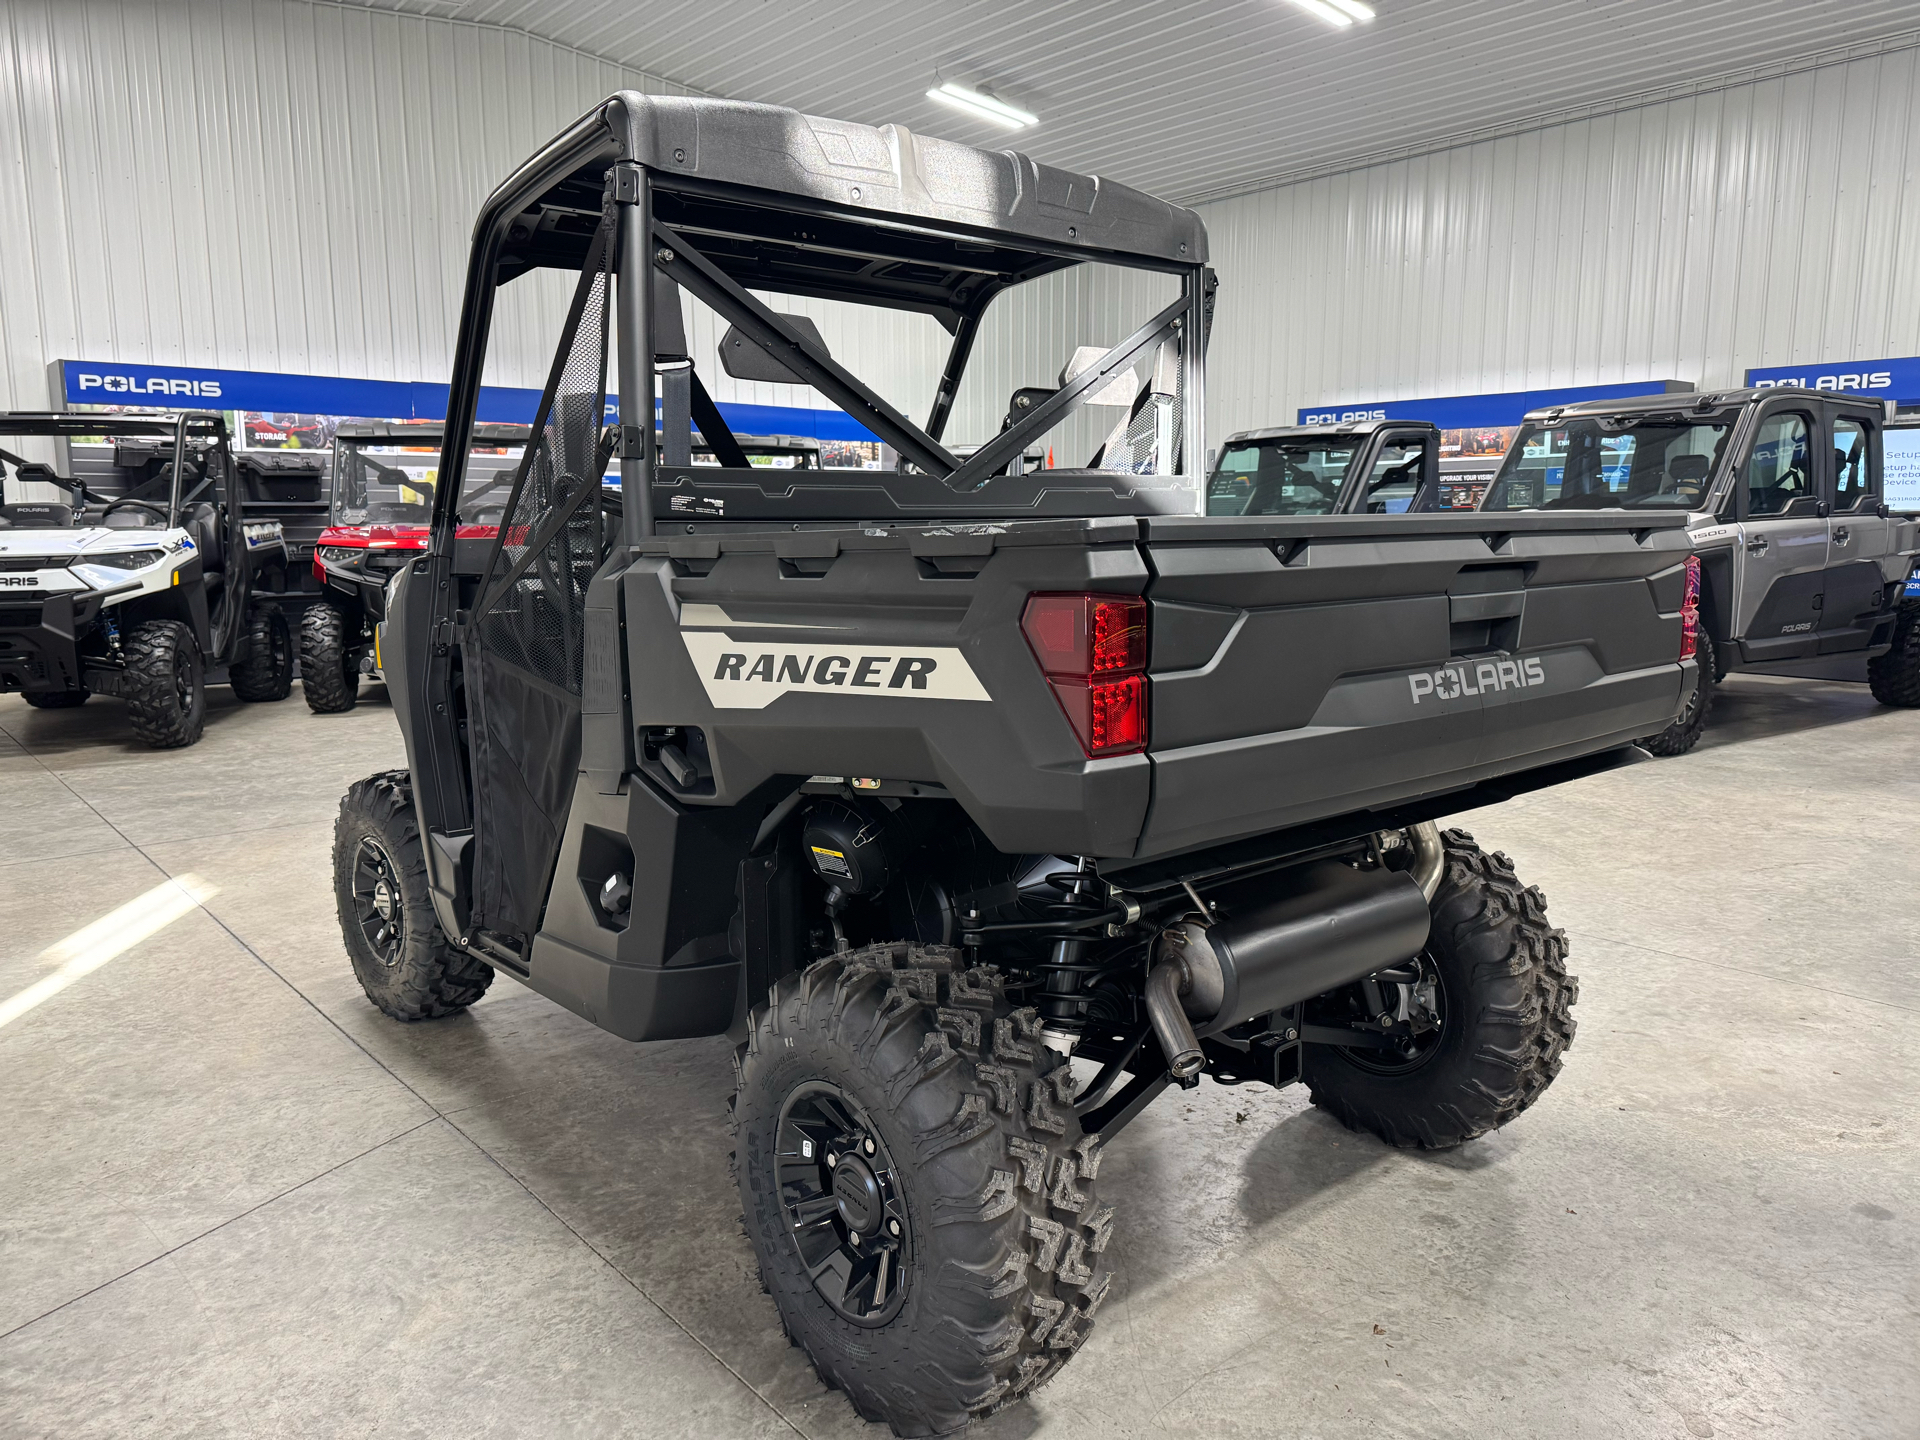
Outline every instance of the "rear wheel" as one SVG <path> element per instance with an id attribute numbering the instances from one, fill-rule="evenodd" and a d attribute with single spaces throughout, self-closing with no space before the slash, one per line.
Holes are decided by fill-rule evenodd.
<path id="1" fill-rule="evenodd" d="M 951 948 L 895 942 L 834 956 L 779 981 L 751 1019 L 736 1096 L 736 1162 L 745 1226 L 784 1326 L 828 1384 L 844 1389 L 865 1419 L 886 1422 L 902 1435 L 946 1435 L 1032 1391 L 1079 1349 L 1111 1281 L 1103 1258 L 1114 1214 L 1095 1197 L 1098 1143 L 1080 1132 L 1069 1066 L 1040 1044 L 1038 1013 L 1010 1006 L 995 970 L 968 967 Z"/>
<path id="2" fill-rule="evenodd" d="M 1541 891 L 1521 885 L 1507 857 L 1482 851 L 1465 831 L 1444 831 L 1445 871 L 1432 905 L 1433 919 L 1428 945 L 1412 966 L 1416 1008 L 1437 1021 L 1396 1050 L 1316 1045 L 1306 1048 L 1303 1070 L 1312 1100 L 1354 1130 L 1370 1131 L 1392 1145 L 1436 1149 L 1454 1146 L 1507 1123 L 1536 1101 L 1555 1077 L 1576 1028 L 1571 1012 L 1579 985 L 1567 971 L 1565 934 L 1548 923 Z M 1309 1020 L 1341 1021 L 1341 1007 L 1364 1013 L 1366 1004 L 1355 1005 L 1356 986 L 1320 999 Z"/>
<path id="3" fill-rule="evenodd" d="M 350 641 L 358 639 L 358 627 L 343 609 L 326 600 L 309 606 L 303 617 L 300 641 L 300 665 L 304 696 L 311 710 L 321 714 L 346 712 L 355 706 L 359 679 Z"/>
<path id="4" fill-rule="evenodd" d="M 291 638 L 286 617 L 278 608 L 260 608 L 250 617 L 247 659 L 229 669 L 229 680 L 236 697 L 246 702 L 266 702 L 286 699 L 291 689 L 293 662 Z"/>
<path id="5" fill-rule="evenodd" d="M 1868 675 L 1871 691 L 1875 699 L 1888 706 L 1914 708 L 1921 704 L 1921 673 L 1916 669 L 1921 657 L 1921 601 L 1905 600 L 1897 607 L 1894 640 L 1889 650 L 1869 660 Z"/>
<path id="6" fill-rule="evenodd" d="M 407 771 L 390 771 L 356 782 L 343 797 L 332 853 L 337 909 L 348 954 L 360 983 L 373 1004 L 395 1020 L 413 1021 L 446 1016 L 470 1006 L 484 994 L 493 979 L 492 968 L 452 946 L 439 926 L 429 894 L 425 860 Z"/>
<path id="7" fill-rule="evenodd" d="M 133 731 L 141 741 L 158 749 L 189 746 L 201 739 L 205 716 L 204 675 L 201 656 L 190 627 L 180 621 L 159 619 L 143 622 L 133 629 L 124 642 L 125 669 L 124 694 Z"/>
<path id="8" fill-rule="evenodd" d="M 1678 756 L 1691 750 L 1702 734 L 1720 677 L 1717 672 L 1715 647 L 1704 628 L 1696 636 L 1697 683 L 1681 715 L 1664 731 L 1644 739 L 1639 743 L 1656 756 Z"/>
<path id="9" fill-rule="evenodd" d="M 23 693 L 23 699 L 31 706 L 44 709 L 59 709 L 75 707 L 85 703 L 92 693 L 83 688 L 70 690 L 33 693 Z"/>

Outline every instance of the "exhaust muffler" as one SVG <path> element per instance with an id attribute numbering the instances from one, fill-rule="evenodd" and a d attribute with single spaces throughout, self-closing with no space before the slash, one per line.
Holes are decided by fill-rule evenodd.
<path id="1" fill-rule="evenodd" d="M 1426 943 L 1431 921 L 1423 874 L 1382 869 L 1358 870 L 1340 861 L 1324 861 L 1250 884 L 1248 900 L 1222 921 L 1185 920 L 1161 932 L 1146 989 L 1147 1012 L 1174 1076 L 1181 1080 L 1200 1072 L 1205 1062 L 1197 1039 L 1345 985 L 1418 954 Z"/>

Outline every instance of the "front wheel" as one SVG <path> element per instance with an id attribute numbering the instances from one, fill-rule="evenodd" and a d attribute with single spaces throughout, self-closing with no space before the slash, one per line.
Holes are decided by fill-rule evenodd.
<path id="1" fill-rule="evenodd" d="M 1549 925 L 1539 888 L 1522 886 L 1506 856 L 1483 852 L 1465 831 L 1444 831 L 1445 867 L 1433 904 L 1428 946 L 1409 969 L 1412 1008 L 1431 1023 L 1398 1050 L 1310 1045 L 1302 1067 L 1312 1101 L 1355 1130 L 1371 1132 L 1394 1146 L 1436 1149 L 1456 1146 L 1509 1122 L 1537 1100 L 1556 1076 L 1576 1029 L 1571 1012 L 1579 986 L 1567 970 L 1565 933 Z M 1310 1020 L 1339 1023 L 1367 1017 L 1363 988 L 1358 984 L 1311 1002 Z"/>
<path id="2" fill-rule="evenodd" d="M 350 637 L 357 638 L 359 626 L 343 609 L 326 600 L 310 605 L 303 616 L 300 641 L 300 665 L 304 696 L 312 712 L 323 714 L 351 711 L 357 701 L 358 675 Z"/>
<path id="3" fill-rule="evenodd" d="M 1697 633 L 1696 656 L 1698 677 L 1696 686 L 1680 716 L 1665 730 L 1640 742 L 1642 746 L 1656 756 L 1677 756 L 1690 751 L 1702 735 L 1720 676 L 1717 672 L 1715 646 L 1703 628 Z"/>
<path id="4" fill-rule="evenodd" d="M 845 1390 L 861 1415 L 909 1436 L 948 1434 L 1005 1406 L 1043 1382 L 1081 1346 L 1111 1281 L 1104 1259 L 1114 1214 L 1095 1197 L 1098 1143 L 1079 1129 L 1070 1067 L 1040 1043 L 1037 1011 L 1011 1007 L 995 970 L 968 967 L 953 948 L 894 942 L 833 956 L 780 980 L 753 1014 L 739 1064 L 735 1159 L 745 1225 L 784 1327 L 828 1384 Z"/>
<path id="5" fill-rule="evenodd" d="M 279 609 L 263 607 L 254 611 L 249 621 L 249 642 L 247 658 L 229 669 L 229 681 L 237 698 L 246 702 L 271 702 L 285 699 L 290 694 L 293 668 L 292 644 L 287 620 Z"/>
<path id="6" fill-rule="evenodd" d="M 370 1001 L 391 1018 L 408 1022 L 441 1017 L 464 1009 L 480 999 L 494 978 L 491 967 L 451 945 L 433 913 L 423 850 L 407 771 L 389 771 L 354 783 L 343 798 L 335 832 L 333 866 L 338 918 L 352 966 Z"/>
<path id="7" fill-rule="evenodd" d="M 1921 600 L 1904 600 L 1897 609 L 1893 644 L 1888 651 L 1871 659 L 1868 666 L 1868 675 L 1871 692 L 1875 699 L 1885 705 L 1904 708 L 1915 708 L 1921 704 L 1921 672 L 1916 668 L 1921 657 Z"/>
<path id="8" fill-rule="evenodd" d="M 179 621 L 158 619 L 142 622 L 131 631 L 124 644 L 125 667 L 124 696 L 128 704 L 130 723 L 137 738 L 155 748 L 177 748 L 194 744 L 202 737 L 205 715 L 204 675 L 200 653 L 191 628 Z"/>

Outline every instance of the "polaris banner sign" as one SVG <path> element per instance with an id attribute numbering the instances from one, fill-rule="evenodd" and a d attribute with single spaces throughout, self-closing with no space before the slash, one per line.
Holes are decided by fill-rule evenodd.
<path id="1" fill-rule="evenodd" d="M 68 405 L 100 405 L 300 414 L 396 420 L 440 420 L 446 415 L 449 390 L 444 382 L 372 380 L 301 374 L 78 360 L 56 361 L 56 388 Z M 834 410 L 721 402 L 718 409 L 736 433 L 814 436 L 822 440 L 872 442 L 877 438 L 846 413 Z M 485 422 L 532 423 L 541 392 L 529 388 L 482 386 L 475 419 Z M 609 397 L 607 419 L 618 420 L 615 402 Z"/>
<path id="2" fill-rule="evenodd" d="M 1748 386 L 1767 388 L 1786 386 L 1860 394 L 1866 398 L 1906 405 L 1921 404 L 1921 356 L 1888 359 L 1754 368 L 1745 372 Z"/>

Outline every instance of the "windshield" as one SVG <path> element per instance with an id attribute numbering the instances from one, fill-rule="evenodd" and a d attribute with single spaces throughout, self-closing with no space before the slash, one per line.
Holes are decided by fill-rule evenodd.
<path id="1" fill-rule="evenodd" d="M 1330 514 L 1334 508 L 1348 466 L 1359 445 L 1349 438 L 1334 442 L 1298 437 L 1230 442 L 1225 448 L 1208 487 L 1207 514 L 1213 516 Z"/>
<path id="2" fill-rule="evenodd" d="M 431 519 L 440 456 L 437 444 L 402 446 L 389 439 L 364 442 L 336 438 L 333 496 L 333 523 L 343 525 L 428 525 Z M 469 450 L 466 485 L 457 519 L 463 524 L 499 524 L 524 447 L 476 445 Z"/>
<path id="3" fill-rule="evenodd" d="M 1483 510 L 1636 508 L 1682 510 L 1703 508 L 1710 481 L 1732 427 L 1727 418 L 1704 419 L 1644 416 L 1580 418 L 1558 427 L 1524 426 L 1481 504 Z"/>

